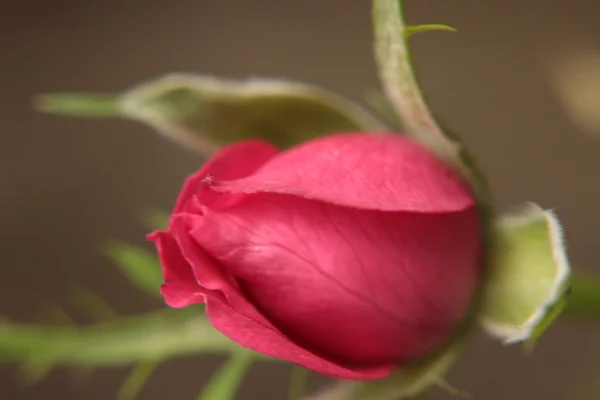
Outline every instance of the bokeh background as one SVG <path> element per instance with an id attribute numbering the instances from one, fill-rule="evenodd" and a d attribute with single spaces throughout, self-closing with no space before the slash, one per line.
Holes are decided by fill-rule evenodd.
<path id="1" fill-rule="evenodd" d="M 370 2 L 366 0 L 212 0 L 102 0 L 5 0 L 0 3 L 0 246 L 1 257 L 0 314 L 21 321 L 41 322 L 49 308 L 64 302 L 74 287 L 89 287 L 125 316 L 163 306 L 133 289 L 100 253 L 97 245 L 108 236 L 143 244 L 146 231 L 138 221 L 139 211 L 148 206 L 170 209 L 183 178 L 199 166 L 201 158 L 155 135 L 149 128 L 126 121 L 69 119 L 35 113 L 31 101 L 37 93 L 64 91 L 116 91 L 169 72 L 195 72 L 230 77 L 273 76 L 315 83 L 360 101 L 366 91 L 378 86 L 371 50 Z M 418 70 L 432 107 L 447 125 L 460 134 L 478 156 L 491 181 L 499 204 L 505 209 L 530 199 L 556 211 L 564 224 L 573 265 L 600 274 L 597 230 L 600 225 L 600 60 L 599 2 L 592 0 L 451 0 L 406 0 L 409 23 L 450 23 L 461 32 L 417 34 L 412 40 Z M 531 357 L 516 347 L 505 348 L 481 334 L 448 380 L 478 400 L 531 399 L 600 399 L 600 391 L 585 398 L 578 393 L 600 375 L 600 327 L 562 321 L 550 330 Z M 113 399 L 127 370 L 98 370 L 86 375 L 61 368 L 33 387 L 22 387 L 12 366 L 0 368 L 0 399 Z M 194 358 L 170 362 L 162 366 L 142 392 L 140 399 L 193 399 L 219 358 Z M 258 365 L 249 376 L 238 399 L 283 399 L 289 370 L 278 365 Z M 434 390 L 431 399 L 451 398 L 441 390 Z"/>

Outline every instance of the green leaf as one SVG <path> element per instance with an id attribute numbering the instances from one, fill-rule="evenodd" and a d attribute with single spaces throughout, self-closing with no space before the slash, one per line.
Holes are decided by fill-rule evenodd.
<path id="1" fill-rule="evenodd" d="M 397 0 L 373 0 L 373 15 L 375 46 L 375 54 L 381 80 L 384 91 L 398 113 L 407 133 L 413 136 L 448 162 L 462 169 L 463 167 L 460 152 L 460 144 L 448 136 L 441 128 L 428 107 L 413 70 L 407 38 L 410 34 L 410 27 L 405 25 L 401 1 Z"/>
<path id="2" fill-rule="evenodd" d="M 87 366 L 102 366 L 132 364 L 142 362 L 153 362 L 176 356 L 203 353 L 220 354 L 239 349 L 238 345 L 214 329 L 199 307 L 190 307 L 183 310 L 168 310 L 124 318 L 114 321 L 79 327 L 53 327 L 14 323 L 6 321 L 0 321 L 0 361 L 20 363 L 33 368 L 47 368 L 58 365 Z"/>
<path id="3" fill-rule="evenodd" d="M 443 24 L 423 24 L 421 25 L 406 26 L 404 33 L 405 39 L 408 38 L 414 34 L 419 33 L 433 31 L 444 31 L 457 32 L 458 30 L 451 26 Z"/>
<path id="4" fill-rule="evenodd" d="M 518 211 L 504 216 L 497 221 L 495 251 L 483 295 L 483 301 L 480 318 L 484 326 L 489 333 L 507 343 L 536 340 L 556 317 L 563 307 L 563 302 L 569 287 L 570 269 L 565 251 L 560 224 L 554 215 L 534 204 L 527 204 Z"/>
<path id="5" fill-rule="evenodd" d="M 240 350 L 233 353 L 230 357 L 211 379 L 196 400 L 229 400 L 233 399 L 247 371 L 252 364 L 254 360 L 253 354 L 247 350 Z"/>
<path id="6" fill-rule="evenodd" d="M 464 347 L 466 336 L 458 339 L 443 351 L 427 359 L 413 363 L 393 373 L 386 378 L 374 381 L 360 382 L 341 381 L 325 391 L 309 397 L 305 400 L 395 400 L 408 398 L 418 395 L 431 386 L 440 382 L 461 353 Z"/>
<path id="7" fill-rule="evenodd" d="M 112 240 L 105 244 L 105 252 L 120 269 L 120 270 L 134 285 L 143 291 L 155 297 L 160 297 L 160 293 L 159 289 L 163 281 L 162 270 L 161 265 L 157 257 L 154 253 L 137 246 L 123 242 Z"/>
<path id="8" fill-rule="evenodd" d="M 100 100 L 101 107 L 97 107 L 97 97 L 93 95 L 44 95 L 39 102 L 42 110 L 65 115 L 84 115 L 89 106 L 89 116 L 103 115 L 97 108 L 119 110 L 112 115 L 135 119 L 151 126 L 167 136 L 194 150 L 210 153 L 216 151 L 220 145 L 248 138 L 263 138 L 283 148 L 317 136 L 343 131 L 366 130 L 382 131 L 386 127 L 352 102 L 315 86 L 284 81 L 259 79 L 237 81 L 184 74 L 172 74 L 141 85 L 114 98 L 110 107 Z"/>

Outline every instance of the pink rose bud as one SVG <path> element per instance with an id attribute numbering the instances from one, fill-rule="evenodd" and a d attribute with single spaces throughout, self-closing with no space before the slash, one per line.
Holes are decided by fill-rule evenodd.
<path id="1" fill-rule="evenodd" d="M 482 237 L 475 200 L 459 175 L 420 145 L 398 134 L 349 133 L 322 137 L 281 152 L 264 141 L 249 140 L 226 147 L 186 181 L 166 231 L 155 232 L 150 237 L 157 245 L 164 271 L 163 297 L 170 306 L 178 308 L 205 302 L 208 316 L 216 329 L 242 345 L 269 356 L 282 358 L 323 374 L 350 379 L 376 379 L 388 375 L 392 369 L 425 356 L 445 344 L 469 311 L 481 274 Z"/>

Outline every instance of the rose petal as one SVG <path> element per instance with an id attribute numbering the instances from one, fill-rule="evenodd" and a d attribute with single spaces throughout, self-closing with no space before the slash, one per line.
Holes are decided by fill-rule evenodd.
<path id="1" fill-rule="evenodd" d="M 224 270 L 222 266 L 207 253 L 188 233 L 200 224 L 201 218 L 193 215 L 180 214 L 173 219 L 171 229 L 177 241 L 182 254 L 192 268 L 194 278 L 201 287 L 208 291 L 221 293 L 228 303 L 239 312 L 252 319 L 257 321 L 263 325 L 270 326 L 270 322 L 249 302 L 241 292 L 236 279 L 228 272 Z"/>
<path id="2" fill-rule="evenodd" d="M 297 345 L 291 340 L 275 329 L 271 329 L 239 313 L 225 303 L 208 298 L 207 304 L 207 312 L 211 321 L 215 328 L 241 345 L 266 355 L 286 360 L 297 364 L 309 369 L 326 375 L 345 379 L 366 380 L 380 379 L 389 375 L 394 367 L 394 363 L 372 366 L 357 366 L 353 368 L 344 367 L 320 357 Z"/>
<path id="3" fill-rule="evenodd" d="M 398 361 L 420 356 L 440 343 L 463 318 L 472 298 L 479 273 L 480 241 L 477 213 L 474 207 L 461 212 L 446 214 L 395 213 L 350 209 L 288 195 L 263 194 L 249 195 L 225 212 L 206 210 L 201 224 L 191 232 L 192 236 L 230 272 L 238 278 L 251 300 L 271 322 L 293 339 L 319 354 L 329 354 L 331 359 L 370 363 Z"/>
<path id="4" fill-rule="evenodd" d="M 180 214 L 172 222 L 172 235 L 163 232 L 155 234 L 153 238 L 164 253 L 163 259 L 167 260 L 165 274 L 169 279 L 169 283 L 164 286 L 163 294 L 169 297 L 169 304 L 176 307 L 196 302 L 192 297 L 198 293 L 203 293 L 206 298 L 207 312 L 214 326 L 225 335 L 244 346 L 267 355 L 284 359 L 298 364 L 327 375 L 349 379 L 377 379 L 388 375 L 394 367 L 393 363 L 374 366 L 360 366 L 349 368 L 327 360 L 303 348 L 284 335 L 266 319 L 242 293 L 235 280 L 216 263 L 188 234 L 190 227 L 198 227 L 199 217 Z M 180 271 L 182 259 L 188 268 Z M 168 270 L 169 265 L 176 268 L 172 271 Z"/>
<path id="5" fill-rule="evenodd" d="M 196 196 L 204 196 L 203 203 L 210 203 L 209 197 L 213 195 L 212 191 L 207 190 L 211 181 L 216 180 L 230 180 L 242 178 L 251 174 L 267 161 L 278 153 L 277 149 L 267 142 L 260 140 L 248 140 L 224 147 L 221 151 L 205 163 L 201 169 L 186 179 L 182 190 L 177 200 L 174 210 L 174 214 L 186 211 L 186 207 L 190 201 Z"/>
<path id="6" fill-rule="evenodd" d="M 427 150 L 410 139 L 397 134 L 350 133 L 329 136 L 310 141 L 281 153 L 268 161 L 253 174 L 240 179 L 228 180 L 214 179 L 216 190 L 247 193 L 262 192 L 272 192 L 290 194 L 356 208 L 390 211 L 445 212 L 462 210 L 474 204 L 473 197 L 459 175 Z"/>
<path id="7" fill-rule="evenodd" d="M 183 257 L 179 248 L 175 240 L 169 233 L 160 231 L 148 236 L 148 240 L 155 241 L 163 270 L 163 274 L 165 283 L 161 287 L 161 292 L 167 304 L 172 307 L 177 308 L 182 308 L 194 304 L 199 304 L 204 303 L 205 297 L 205 291 L 198 285 L 196 281 L 190 265 Z"/>

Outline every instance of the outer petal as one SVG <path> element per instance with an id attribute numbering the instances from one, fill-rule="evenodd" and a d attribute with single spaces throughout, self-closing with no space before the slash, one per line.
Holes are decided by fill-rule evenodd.
<path id="1" fill-rule="evenodd" d="M 172 307 L 177 308 L 182 308 L 194 304 L 204 303 L 206 291 L 201 287 L 197 283 L 191 267 L 182 255 L 178 245 L 174 238 L 167 232 L 160 231 L 148 236 L 148 240 L 155 241 L 163 270 L 164 283 L 161 287 L 161 292 L 167 304 Z"/>
<path id="2" fill-rule="evenodd" d="M 201 217 L 183 214 L 180 214 L 173 219 L 171 227 L 174 236 L 178 243 L 181 252 L 183 256 L 191 266 L 191 270 L 196 281 L 202 288 L 213 293 L 219 293 L 218 298 L 227 302 L 239 312 L 254 320 L 265 325 L 271 325 L 268 321 L 245 297 L 241 292 L 238 281 L 201 247 L 193 239 L 188 232 L 201 221 Z"/>
<path id="3" fill-rule="evenodd" d="M 167 282 L 163 288 L 163 294 L 171 306 L 180 307 L 199 302 L 199 296 L 206 297 L 207 311 L 214 326 L 227 336 L 244 346 L 267 355 L 284 359 L 321 373 L 342 378 L 367 380 L 380 378 L 388 375 L 394 367 L 394 363 L 380 364 L 374 366 L 362 365 L 356 366 L 340 365 L 306 349 L 279 331 L 247 298 L 242 292 L 236 280 L 223 269 L 190 237 L 188 231 L 200 221 L 197 216 L 180 214 L 172 222 L 172 235 L 167 233 L 157 233 L 153 239 L 157 241 L 162 260 L 165 264 L 165 277 Z"/>
<path id="4" fill-rule="evenodd" d="M 240 179 L 227 181 L 215 180 L 217 190 L 232 192 L 270 192 L 290 194 L 356 208 L 391 211 L 442 212 L 462 210 L 474 204 L 473 197 L 458 174 L 423 147 L 409 139 L 398 134 L 350 133 L 329 136 L 310 141 L 275 156 L 253 174 Z"/>
<path id="5" fill-rule="evenodd" d="M 384 364 L 393 361 L 399 362 L 423 355 L 438 345 L 463 318 L 472 298 L 479 275 L 480 239 L 476 209 L 472 207 L 461 212 L 441 214 L 394 213 L 351 209 L 287 195 L 269 194 L 257 194 L 246 197 L 225 212 L 206 210 L 201 224 L 191 232 L 192 236 L 238 279 L 251 300 L 273 324 L 304 347 L 343 363 Z"/>
<path id="6" fill-rule="evenodd" d="M 238 312 L 225 302 L 213 301 L 210 297 L 207 302 L 207 312 L 212 323 L 221 332 L 235 341 L 246 347 L 266 355 L 283 359 L 292 362 L 319 373 L 344 379 L 363 380 L 379 379 L 388 376 L 396 366 L 395 362 L 373 365 L 341 365 L 324 358 L 297 344 L 291 339 L 272 326 L 266 326 Z"/>
<path id="7" fill-rule="evenodd" d="M 242 178 L 251 174 L 279 152 L 277 149 L 267 142 L 260 140 L 248 140 L 224 147 L 221 151 L 205 163 L 201 169 L 186 179 L 185 183 L 176 203 L 174 214 L 187 211 L 187 206 L 192 199 L 197 196 L 201 198 L 203 203 L 210 203 L 215 193 L 208 189 L 210 183 L 214 180 L 229 180 Z"/>
<path id="8" fill-rule="evenodd" d="M 273 146 L 266 142 L 258 140 L 249 140 L 225 147 L 205 164 L 200 170 L 187 179 L 176 203 L 174 215 L 188 211 L 196 206 L 199 196 L 208 204 L 220 195 L 209 189 L 208 182 L 215 177 L 219 179 L 235 179 L 249 175 L 278 152 Z M 191 266 L 181 253 L 179 245 L 170 232 L 158 231 L 148 236 L 148 239 L 156 243 L 163 270 L 165 282 L 161 288 L 165 301 L 171 306 L 177 308 L 183 307 L 196 303 L 203 303 L 205 295 L 204 289 L 199 286 Z M 173 217 L 170 223 L 170 229 L 173 229 Z"/>

